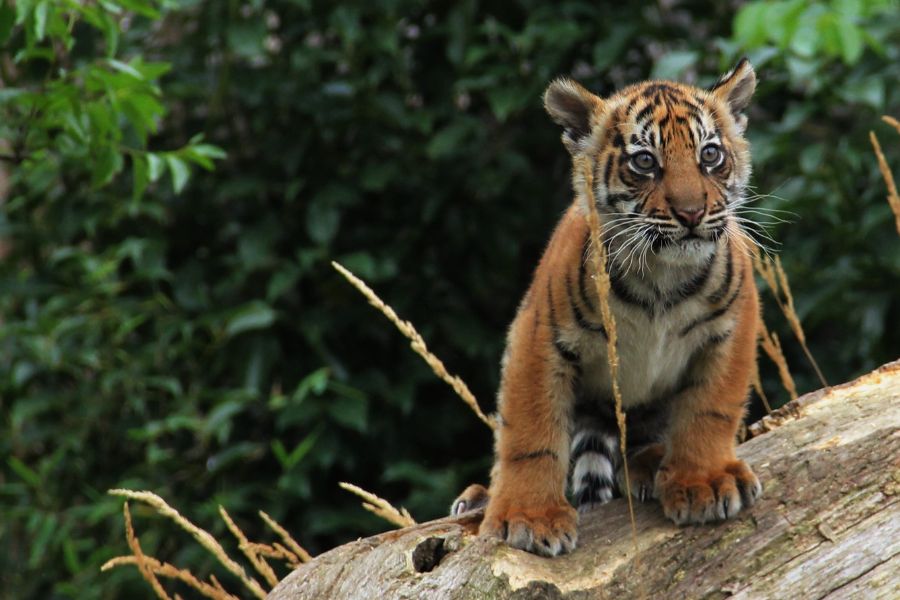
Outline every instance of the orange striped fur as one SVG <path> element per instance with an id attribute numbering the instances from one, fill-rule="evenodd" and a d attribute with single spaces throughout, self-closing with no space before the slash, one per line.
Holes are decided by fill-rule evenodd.
<path id="1" fill-rule="evenodd" d="M 673 82 L 652 81 L 635 84 L 604 100 L 569 80 L 554 81 L 544 96 L 550 116 L 564 128 L 563 143 L 575 160 L 588 156 L 594 166 L 594 191 L 608 251 L 612 292 L 610 300 L 618 331 L 619 383 L 628 420 L 631 490 L 638 499 L 658 498 L 666 515 L 678 524 L 728 519 L 757 498 L 762 488 L 750 468 L 735 456 L 735 436 L 743 416 L 754 362 L 758 302 L 749 255 L 750 245 L 735 216 L 750 174 L 749 148 L 742 135 L 746 122 L 743 113 L 755 87 L 755 71 L 744 60 L 708 91 Z M 490 489 L 472 485 L 453 505 L 454 513 L 487 503 L 481 533 L 501 537 L 512 546 L 551 557 L 575 548 L 578 514 L 624 490 L 606 352 L 606 334 L 601 324 L 598 298 L 591 278 L 587 196 L 581 176 L 574 174 L 575 200 L 556 228 L 509 331 L 499 394 L 499 426 Z M 571 495 L 578 511 L 566 499 L 566 482 L 571 472 Z"/>

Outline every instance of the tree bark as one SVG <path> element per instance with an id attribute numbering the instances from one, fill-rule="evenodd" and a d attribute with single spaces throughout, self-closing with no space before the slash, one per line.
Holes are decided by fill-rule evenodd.
<path id="1" fill-rule="evenodd" d="M 548 559 L 513 550 L 496 541 L 474 536 L 481 516 L 477 511 L 363 539 L 335 548 L 289 574 L 268 596 L 272 600 L 379 598 L 383 599 L 672 598 L 900 598 L 900 360 L 849 383 L 807 394 L 749 428 L 752 438 L 738 447 L 738 454 L 752 466 L 765 486 L 762 499 L 730 522 L 678 528 L 666 520 L 656 502 L 635 505 L 637 536 L 633 537 L 626 501 L 617 499 L 581 517 L 578 548 L 570 555 Z"/>

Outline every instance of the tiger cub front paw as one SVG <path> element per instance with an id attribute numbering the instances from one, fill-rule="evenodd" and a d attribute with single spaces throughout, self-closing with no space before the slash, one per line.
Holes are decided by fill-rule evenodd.
<path id="1" fill-rule="evenodd" d="M 761 494 L 762 489 L 760 482 L 750 468 L 743 461 L 733 460 L 716 469 L 702 470 L 681 468 L 672 464 L 663 464 L 657 473 L 655 483 L 655 495 L 659 498 L 666 516 L 679 525 L 690 524 L 700 524 L 716 520 L 724 520 L 735 516 L 742 508 L 752 506 Z"/>
<path id="2" fill-rule="evenodd" d="M 501 496 L 490 498 L 484 519 L 479 530 L 480 534 L 499 538 L 505 541 L 509 546 L 543 556 L 553 557 L 574 550 L 577 542 L 577 512 L 564 500 L 543 505 L 530 505 L 519 502 L 515 499 L 506 500 Z"/>

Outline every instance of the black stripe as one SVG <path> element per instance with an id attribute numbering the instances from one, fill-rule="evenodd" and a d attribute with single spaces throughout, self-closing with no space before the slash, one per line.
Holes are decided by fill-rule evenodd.
<path id="1" fill-rule="evenodd" d="M 635 123 L 639 123 L 643 121 L 643 119 L 647 117 L 653 110 L 653 106 L 649 104 L 643 108 L 635 117 Z"/>
<path id="2" fill-rule="evenodd" d="M 552 284 L 552 280 L 548 280 L 547 286 L 548 298 L 548 310 L 549 322 L 552 332 L 555 338 L 557 331 L 557 324 L 554 303 L 553 304 Z"/>
<path id="3" fill-rule="evenodd" d="M 598 432 L 591 432 L 583 434 L 578 443 L 572 448 L 570 458 L 574 462 L 583 455 L 590 452 L 600 454 L 613 464 L 617 462 L 616 457 L 611 454 L 608 448 L 603 442 Z"/>
<path id="4" fill-rule="evenodd" d="M 607 200 L 607 204 L 612 205 L 617 203 L 630 201 L 632 198 L 629 194 L 621 193 L 616 193 L 608 195 Z"/>
<path id="5" fill-rule="evenodd" d="M 579 264 L 579 294 L 583 303 L 587 308 L 589 312 L 594 313 L 595 309 L 594 305 L 588 294 L 585 282 L 585 278 L 587 274 L 586 262 L 590 243 L 590 234 L 589 232 L 585 234 L 585 238 L 582 247 L 582 252 Z"/>
<path id="6" fill-rule="evenodd" d="M 584 475 L 579 482 L 576 482 L 576 485 L 589 490 L 598 492 L 603 489 L 613 489 L 615 485 L 612 479 L 590 472 Z"/>
<path id="7" fill-rule="evenodd" d="M 619 131 L 614 137 L 612 142 L 614 146 L 624 149 L 625 143 L 623 135 Z"/>
<path id="8" fill-rule="evenodd" d="M 537 335 L 540 324 L 540 306 L 536 306 L 533 312 L 533 321 L 531 331 L 531 340 L 533 344 Z"/>
<path id="9" fill-rule="evenodd" d="M 580 369 L 580 358 L 579 354 L 567 348 L 558 340 L 554 340 L 554 347 L 557 353 L 567 362 Z"/>
<path id="10" fill-rule="evenodd" d="M 734 292 L 725 305 L 692 322 L 680 331 L 680 336 L 684 337 L 696 327 L 703 324 L 713 321 L 724 315 L 731 307 L 741 292 L 744 283 L 742 278 L 743 272 L 737 276 L 741 278 Z"/>
<path id="11" fill-rule="evenodd" d="M 664 308 L 667 310 L 701 291 L 705 285 L 711 273 L 715 255 L 706 262 L 706 263 L 700 272 L 685 284 L 676 290 L 673 294 L 669 295 L 664 304 Z"/>
<path id="12" fill-rule="evenodd" d="M 735 420 L 729 416 L 714 410 L 710 410 L 706 411 L 698 412 L 696 415 L 700 417 L 706 417 L 711 418 L 731 424 Z"/>
<path id="13" fill-rule="evenodd" d="M 610 278 L 611 290 L 618 298 L 624 302 L 638 306 L 645 310 L 652 317 L 654 313 L 654 308 L 653 303 L 635 295 L 630 291 L 624 283 L 623 279 L 614 274 L 614 269 L 610 273 Z"/>
<path id="14" fill-rule="evenodd" d="M 701 108 L 696 104 L 691 101 L 686 99 L 687 100 L 682 101 L 683 106 L 685 106 L 693 116 L 698 116 L 701 112 Z"/>
<path id="15" fill-rule="evenodd" d="M 666 113 L 660 120 L 658 124 L 659 129 L 662 135 L 663 131 L 668 125 L 671 119 L 670 113 Z"/>
<path id="16" fill-rule="evenodd" d="M 692 113 L 696 118 L 697 123 L 701 141 L 704 141 L 711 138 L 708 131 L 702 122 L 699 117 L 699 113 Z"/>
<path id="17" fill-rule="evenodd" d="M 729 243 L 726 261 L 724 277 L 722 284 L 707 297 L 707 301 L 712 304 L 715 304 L 719 302 L 723 299 L 730 288 L 733 275 L 733 253 L 732 244 Z"/>
<path id="18" fill-rule="evenodd" d="M 743 66 L 748 60 L 746 57 L 742 57 L 734 68 L 719 78 L 719 79 L 713 86 L 709 88 L 709 91 L 714 91 L 723 85 L 731 79 Z"/>
<path id="19" fill-rule="evenodd" d="M 686 377 L 685 379 L 681 381 L 677 387 L 671 392 L 671 396 L 675 397 L 679 395 L 692 388 L 699 386 L 700 382 L 694 380 Z M 693 369 L 689 368 L 685 369 L 685 374 L 686 373 Z"/>
<path id="20" fill-rule="evenodd" d="M 635 207 L 634 206 L 633 212 L 639 213 L 643 213 L 645 205 L 647 201 L 652 193 L 652 190 L 650 190 L 643 194 L 643 195 L 639 200 Z"/>
<path id="21" fill-rule="evenodd" d="M 548 449 L 541 449 L 541 450 L 514 455 L 510 460 L 510 462 L 518 462 L 548 457 L 554 460 L 558 460 L 556 453 Z"/>
<path id="22" fill-rule="evenodd" d="M 678 395 L 693 387 L 699 386 L 705 382 L 701 379 L 696 378 L 696 373 L 699 362 L 706 352 L 711 349 L 727 340 L 733 334 L 731 329 L 724 332 L 716 334 L 710 336 L 695 348 L 687 362 L 678 385 L 668 394 L 668 397 L 673 397 Z"/>
<path id="23" fill-rule="evenodd" d="M 572 289 L 571 278 L 567 276 L 566 281 L 567 292 L 570 305 L 576 324 L 581 328 L 586 330 L 601 333 L 605 339 L 607 336 L 605 329 L 602 324 L 594 324 L 586 320 L 581 310 L 577 305 Z"/>
<path id="24" fill-rule="evenodd" d="M 575 496 L 575 505 L 580 506 L 602 502 L 604 499 L 599 496 L 600 489 L 582 488 Z M 615 489 L 611 490 L 615 496 Z"/>
<path id="25" fill-rule="evenodd" d="M 575 352 L 563 345 L 558 338 L 558 329 L 552 291 L 552 281 L 548 281 L 548 292 L 549 318 L 554 348 L 564 361 L 575 367 L 579 375 L 581 370 L 580 361 L 580 356 Z"/>
<path id="26" fill-rule="evenodd" d="M 649 85 L 642 90 L 642 95 L 647 96 L 657 93 L 664 93 L 681 96 L 676 89 L 669 84 L 662 82 L 658 82 Z"/>
<path id="27" fill-rule="evenodd" d="M 703 342 L 699 347 L 705 350 L 716 346 L 724 342 L 729 339 L 732 334 L 732 330 L 728 330 L 722 333 L 712 335 Z"/>
<path id="28" fill-rule="evenodd" d="M 610 185 L 613 163 L 613 155 L 609 154 L 606 161 L 604 171 L 604 183 L 608 191 Z"/>
<path id="29" fill-rule="evenodd" d="M 642 127 L 641 131 L 640 136 L 642 140 L 646 139 L 647 135 L 650 131 L 653 126 L 653 121 L 651 120 L 645 123 Z"/>

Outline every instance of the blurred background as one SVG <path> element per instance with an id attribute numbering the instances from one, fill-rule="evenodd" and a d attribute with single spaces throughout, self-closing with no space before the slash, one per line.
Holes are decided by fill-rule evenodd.
<path id="1" fill-rule="evenodd" d="M 491 459 L 491 434 L 410 349 L 405 339 L 328 265 L 336 259 L 365 279 L 401 316 L 414 322 L 434 351 L 492 412 L 504 334 L 550 232 L 571 198 L 568 158 L 539 98 L 550 79 L 567 74 L 601 95 L 648 76 L 708 85 L 746 54 L 757 68 L 759 87 L 749 115 L 757 206 L 783 212 L 761 218 L 786 269 L 811 350 L 831 384 L 847 380 L 900 356 L 900 242 L 867 133 L 874 129 L 896 174 L 900 168 L 897 133 L 879 120 L 882 114 L 900 115 L 900 8 L 897 1 L 611 2 L 462 1 L 164 0 L 0 0 L 0 512 L 0 597 L 91 598 L 151 597 L 135 568 L 98 572 L 107 558 L 126 553 L 120 500 L 105 493 L 115 487 L 152 490 L 224 541 L 229 536 L 215 511 L 223 504 L 253 540 L 270 537 L 255 514 L 260 508 L 279 520 L 313 553 L 389 528 L 336 485 L 348 480 L 407 508 L 420 521 L 444 515 L 453 496 L 469 481 L 486 481 Z M 200 546 L 151 512 L 133 507 L 144 552 L 203 574 L 214 568 Z M 766 287 L 762 287 L 767 323 L 779 336 L 801 394 L 821 386 Z M 770 361 L 761 358 L 762 383 L 774 406 L 789 400 Z M 763 413 L 754 395 L 750 418 Z"/>

